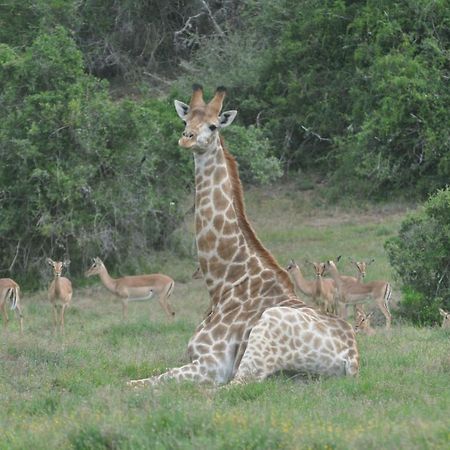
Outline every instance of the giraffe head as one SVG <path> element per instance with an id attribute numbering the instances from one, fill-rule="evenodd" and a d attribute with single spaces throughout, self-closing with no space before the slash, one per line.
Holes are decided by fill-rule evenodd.
<path id="1" fill-rule="evenodd" d="M 370 261 L 355 261 L 351 258 L 349 258 L 350 262 L 357 268 L 358 272 L 362 279 L 365 278 L 366 274 L 367 267 L 376 260 L 372 258 Z"/>
<path id="2" fill-rule="evenodd" d="M 179 145 L 184 148 L 191 149 L 196 153 L 203 154 L 215 148 L 219 137 L 219 130 L 226 127 L 231 124 L 236 116 L 237 111 L 232 110 L 221 113 L 222 106 L 226 91 L 224 87 L 218 87 L 212 100 L 206 104 L 203 99 L 203 88 L 199 85 L 193 84 L 193 93 L 189 105 L 175 99 L 175 107 L 178 114 L 185 124 L 185 129 L 179 141 Z"/>
<path id="3" fill-rule="evenodd" d="M 47 262 L 53 269 L 54 274 L 56 277 L 60 277 L 62 275 L 62 271 L 65 266 L 67 268 L 70 264 L 70 260 L 58 261 L 54 261 L 50 258 L 47 258 Z"/>
<path id="4" fill-rule="evenodd" d="M 450 313 L 440 308 L 439 309 L 440 315 L 443 317 L 442 328 L 449 328 L 450 330 Z"/>
<path id="5" fill-rule="evenodd" d="M 88 277 L 99 274 L 103 269 L 104 265 L 101 259 L 97 257 L 96 256 L 93 260 L 91 267 L 85 272 L 85 276 Z"/>

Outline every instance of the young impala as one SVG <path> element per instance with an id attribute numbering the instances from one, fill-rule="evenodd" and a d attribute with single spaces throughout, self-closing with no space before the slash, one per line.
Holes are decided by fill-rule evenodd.
<path id="1" fill-rule="evenodd" d="M 356 323 L 354 328 L 356 333 L 366 334 L 367 335 L 371 335 L 375 334 L 375 330 L 371 327 L 370 320 L 370 319 L 373 314 L 373 311 L 366 315 L 364 311 L 358 309 L 356 312 Z"/>
<path id="2" fill-rule="evenodd" d="M 20 289 L 19 285 L 13 280 L 9 278 L 2 278 L 0 281 L 0 309 L 2 313 L 5 328 L 6 328 L 9 320 L 8 316 L 7 305 L 9 300 L 11 304 L 10 308 L 16 311 L 19 317 L 20 331 L 23 334 L 23 317 L 20 304 L 20 294 L 19 296 Z"/>
<path id="3" fill-rule="evenodd" d="M 65 309 L 70 306 L 73 291 L 72 290 L 72 283 L 68 278 L 60 276 L 62 275 L 63 268 L 67 268 L 70 264 L 70 260 L 60 261 L 54 261 L 47 257 L 47 262 L 53 269 L 54 278 L 49 287 L 48 294 L 49 299 L 53 307 L 54 325 L 56 331 L 58 324 L 58 307 L 61 307 L 60 316 L 60 327 L 61 333 L 64 333 L 64 319 Z"/>
<path id="4" fill-rule="evenodd" d="M 324 312 L 328 313 L 337 314 L 337 294 L 336 285 L 333 279 L 323 277 L 325 269 L 325 263 L 312 262 L 314 269 L 316 278 L 315 281 L 315 287 L 313 291 L 313 300 L 320 305 L 320 309 Z"/>
<path id="5" fill-rule="evenodd" d="M 98 275 L 106 288 L 111 292 L 121 299 L 123 319 L 128 318 L 128 302 L 132 301 L 145 300 L 151 299 L 155 293 L 158 296 L 160 305 L 169 318 L 173 317 L 175 314 L 170 304 L 169 299 L 172 293 L 174 285 L 174 280 L 168 276 L 161 274 L 157 274 L 130 276 L 126 276 L 115 279 L 110 276 L 104 264 L 99 257 L 94 258 L 92 266 L 84 273 L 86 277 Z"/>
<path id="6" fill-rule="evenodd" d="M 326 272 L 328 272 L 335 282 L 337 287 L 339 302 L 354 305 L 364 303 L 370 301 L 374 301 L 380 310 L 384 315 L 386 319 L 386 328 L 390 328 L 391 324 L 391 315 L 388 306 L 391 296 L 391 288 L 390 283 L 383 281 L 374 281 L 367 283 L 356 282 L 349 280 L 344 280 L 341 276 L 334 262 L 332 261 L 327 261 L 326 266 Z M 339 261 L 340 257 L 336 260 Z"/>

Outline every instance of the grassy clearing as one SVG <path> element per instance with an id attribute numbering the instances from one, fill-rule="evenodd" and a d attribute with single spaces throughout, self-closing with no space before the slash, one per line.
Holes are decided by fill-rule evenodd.
<path id="1" fill-rule="evenodd" d="M 112 449 L 116 448 L 195 449 L 360 448 L 448 448 L 450 440 L 449 333 L 439 329 L 419 329 L 397 324 L 389 334 L 380 328 L 374 337 L 360 336 L 361 373 L 358 379 L 324 379 L 308 381 L 278 376 L 259 384 L 217 389 L 188 384 L 178 385 L 170 383 L 156 389 L 130 390 L 124 386 L 127 379 L 147 376 L 184 362 L 186 344 L 209 301 L 201 282 L 188 280 L 196 261 L 177 259 L 167 254 L 161 257 L 161 270 L 173 275 L 177 282 L 173 297 L 177 318 L 169 323 L 156 302 L 131 303 L 129 322 L 121 324 L 121 305 L 99 285 L 75 291 L 73 306 L 66 315 L 66 334 L 63 338 L 52 333 L 50 307 L 44 294 L 24 294 L 25 336 L 19 337 L 17 321 L 13 321 L 8 332 L 2 334 L 0 345 L 0 449 Z M 270 191 L 250 190 L 248 197 L 249 214 L 260 237 L 283 265 L 291 258 L 325 259 L 341 253 L 345 256 L 377 258 L 369 274 L 370 279 L 392 277 L 382 246 L 385 239 L 397 230 L 406 208 L 393 205 L 374 210 L 326 208 L 312 194 L 292 195 L 288 191 L 275 188 Z M 183 232 L 190 246 L 192 227 L 189 219 Z M 351 268 L 343 264 L 342 271 L 349 273 Z"/>

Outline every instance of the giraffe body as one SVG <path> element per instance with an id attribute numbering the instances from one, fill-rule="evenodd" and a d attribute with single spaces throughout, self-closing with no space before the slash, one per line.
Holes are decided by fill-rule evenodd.
<path id="1" fill-rule="evenodd" d="M 358 371 L 358 355 L 353 328 L 343 320 L 325 315 L 308 307 L 295 296 L 294 288 L 286 271 L 280 267 L 258 239 L 246 216 L 241 185 L 235 160 L 225 148 L 217 129 L 228 125 L 236 115 L 235 111 L 220 112 L 225 91 L 219 87 L 213 100 L 207 106 L 203 101 L 201 88 L 196 86 L 190 105 L 176 101 L 177 112 L 187 125 L 179 144 L 194 151 L 196 188 L 195 207 L 195 228 L 199 263 L 211 300 L 211 311 L 198 327 L 188 346 L 188 352 L 191 362 L 155 377 L 131 381 L 130 385 L 155 384 L 167 379 L 190 380 L 201 382 L 226 383 L 234 378 L 236 382 L 260 380 L 277 371 L 292 368 L 299 371 L 327 374 L 347 373 L 353 375 Z M 303 333 L 309 333 L 314 344 L 306 344 Z M 326 357 L 333 361 L 324 363 Z"/>

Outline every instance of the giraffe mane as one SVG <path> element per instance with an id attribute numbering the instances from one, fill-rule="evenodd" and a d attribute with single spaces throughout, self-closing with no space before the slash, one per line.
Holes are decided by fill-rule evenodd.
<path id="1" fill-rule="evenodd" d="M 233 199 L 239 225 L 245 237 L 248 244 L 261 258 L 267 265 L 275 271 L 287 289 L 294 293 L 294 286 L 287 272 L 278 264 L 273 256 L 264 246 L 257 236 L 246 215 L 242 184 L 239 175 L 238 165 L 234 157 L 225 146 L 224 139 L 220 135 L 220 142 L 224 153 L 227 166 L 232 187 Z"/>

